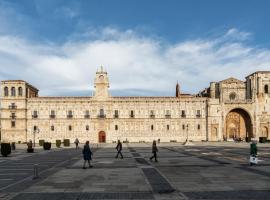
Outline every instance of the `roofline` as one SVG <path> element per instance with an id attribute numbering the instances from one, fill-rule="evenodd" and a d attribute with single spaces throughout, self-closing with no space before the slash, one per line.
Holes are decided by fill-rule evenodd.
<path id="1" fill-rule="evenodd" d="M 253 75 L 253 74 L 262 73 L 270 73 L 270 71 L 257 71 L 255 72 L 254 72 L 245 77 L 246 78 Z"/>

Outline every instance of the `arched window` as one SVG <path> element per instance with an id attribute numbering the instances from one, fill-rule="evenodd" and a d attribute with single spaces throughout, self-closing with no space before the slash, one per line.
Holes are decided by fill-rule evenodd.
<path id="1" fill-rule="evenodd" d="M 268 86 L 269 85 L 265 85 L 264 88 L 264 93 L 268 94 L 269 93 Z"/>
<path id="2" fill-rule="evenodd" d="M 236 95 L 233 91 L 231 94 L 230 92 L 229 99 L 232 101 L 236 99 Z"/>
<path id="3" fill-rule="evenodd" d="M 22 87 L 19 87 L 18 90 L 18 94 L 19 96 L 23 96 L 23 94 Z"/>
<path id="4" fill-rule="evenodd" d="M 115 129 L 117 132 L 118 128 L 118 125 L 115 125 Z"/>
<path id="5" fill-rule="evenodd" d="M 154 125 L 151 125 L 151 129 L 153 132 L 154 128 Z"/>
<path id="6" fill-rule="evenodd" d="M 5 87 L 4 90 L 4 96 L 8 96 L 9 94 L 8 87 Z"/>
<path id="7" fill-rule="evenodd" d="M 89 131 L 89 125 L 86 125 L 86 131 Z"/>
<path id="8" fill-rule="evenodd" d="M 11 96 L 16 96 L 16 94 L 15 87 L 12 87 L 11 90 Z"/>

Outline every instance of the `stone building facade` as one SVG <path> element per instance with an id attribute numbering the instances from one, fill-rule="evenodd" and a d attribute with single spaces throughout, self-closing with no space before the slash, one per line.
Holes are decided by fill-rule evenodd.
<path id="1" fill-rule="evenodd" d="M 263 137 L 270 138 L 269 130 L 270 126 L 270 71 L 258 71 L 246 77 L 245 81 L 229 78 L 219 82 L 211 82 L 210 87 L 195 95 L 182 94 L 177 82 L 175 97 L 114 97 L 110 95 L 108 74 L 101 68 L 96 74 L 94 83 L 95 89 L 93 96 L 81 97 L 38 97 L 38 89 L 24 81 L 16 80 L 1 81 L 1 116 L 0 120 L 1 126 L 1 141 L 12 142 L 25 142 L 31 139 L 37 141 L 43 139 L 54 143 L 58 139 L 69 139 L 73 141 L 77 138 L 81 141 L 88 140 L 93 143 L 104 142 L 110 143 L 119 140 L 133 142 L 149 142 L 155 139 L 164 142 L 182 142 L 187 140 L 198 141 L 216 141 L 231 140 L 235 138 L 247 139 Z"/>

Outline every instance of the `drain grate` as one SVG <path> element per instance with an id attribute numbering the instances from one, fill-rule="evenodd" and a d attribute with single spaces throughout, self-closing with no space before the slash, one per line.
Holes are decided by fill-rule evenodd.
<path id="1" fill-rule="evenodd" d="M 135 157 L 140 157 L 140 154 L 138 153 L 132 153 L 132 156 Z"/>
<path id="2" fill-rule="evenodd" d="M 116 200 L 119 199 L 127 199 L 148 200 L 153 200 L 154 198 L 152 193 L 148 192 L 131 192 L 127 193 L 22 193 L 13 198 L 12 200 L 22 200 L 20 199 L 35 200 L 37 199 L 42 200 L 63 200 L 61 199 L 70 200 L 88 200 L 93 199 L 91 200 L 98 199 Z"/>
<path id="3" fill-rule="evenodd" d="M 149 165 L 149 163 L 143 158 L 136 158 L 134 159 L 138 162 L 137 163 L 145 165 Z"/>
<path id="4" fill-rule="evenodd" d="M 154 192 L 159 193 L 170 193 L 175 191 L 175 190 L 165 178 L 154 168 L 142 168 L 143 172 L 147 178 Z"/>

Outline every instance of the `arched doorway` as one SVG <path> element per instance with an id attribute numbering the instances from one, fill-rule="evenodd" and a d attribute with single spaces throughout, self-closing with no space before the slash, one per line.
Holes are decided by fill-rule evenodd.
<path id="1" fill-rule="evenodd" d="M 268 128 L 264 126 L 262 129 L 261 133 L 261 137 L 265 137 L 268 138 Z"/>
<path id="2" fill-rule="evenodd" d="M 236 109 L 234 109 L 229 112 L 226 117 L 224 138 L 228 140 L 228 139 L 232 139 L 236 138 L 237 139 L 241 138 L 243 140 L 250 141 L 250 140 L 253 136 L 251 119 L 249 115 L 245 110 L 238 108 Z"/>
<path id="3" fill-rule="evenodd" d="M 99 134 L 99 143 L 105 143 L 106 141 L 106 133 L 104 131 L 100 131 Z"/>

